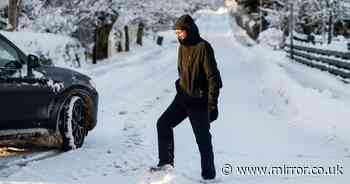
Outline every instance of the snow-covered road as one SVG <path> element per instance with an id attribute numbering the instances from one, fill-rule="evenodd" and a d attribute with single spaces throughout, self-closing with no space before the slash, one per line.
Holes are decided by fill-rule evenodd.
<path id="1" fill-rule="evenodd" d="M 222 10 L 217 12 L 203 11 L 198 13 L 197 23 L 203 36 L 213 45 L 224 83 L 219 102 L 219 119 L 212 124 L 213 142 L 218 178 L 223 184 L 276 183 L 346 183 L 350 178 L 350 126 L 347 121 L 350 110 L 350 87 L 331 75 L 291 62 L 279 51 L 273 51 L 263 46 L 245 47 L 233 37 L 230 20 L 227 11 Z M 81 184 L 112 183 L 148 184 L 148 168 L 157 163 L 156 120 L 171 102 L 175 94 L 174 82 L 177 77 L 176 62 L 177 57 L 175 35 L 165 37 L 169 40 L 164 47 L 153 48 L 148 45 L 124 55 L 119 55 L 94 68 L 90 68 L 86 71 L 95 79 L 100 95 L 100 103 L 98 125 L 87 138 L 83 148 L 44 159 L 37 160 L 29 163 L 0 179 L 8 183 Z M 175 171 L 166 177 L 152 183 L 157 184 L 196 184 L 200 178 L 200 161 L 196 143 L 189 122 L 186 120 L 175 129 Z M 237 166 L 296 167 L 322 167 L 337 166 L 341 166 L 342 175 L 332 176 L 307 176 L 295 173 L 276 176 L 239 175 Z M 232 164 L 233 173 L 225 176 L 221 171 L 225 164 Z M 0 176 L 4 175 L 4 171 L 0 169 Z"/>

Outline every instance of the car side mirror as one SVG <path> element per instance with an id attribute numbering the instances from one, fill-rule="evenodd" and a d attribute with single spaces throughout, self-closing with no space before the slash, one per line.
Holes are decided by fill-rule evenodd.
<path id="1" fill-rule="evenodd" d="M 28 76 L 31 77 L 33 76 L 33 68 L 39 67 L 40 65 L 39 58 L 37 56 L 33 55 L 29 54 L 31 55 L 26 56 L 28 57 L 27 59 L 27 63 L 28 67 L 27 68 Z"/>
<path id="2" fill-rule="evenodd" d="M 28 60 L 27 58 L 28 64 L 28 68 L 35 68 L 40 66 L 39 58 L 37 56 L 33 55 L 29 54 L 31 55 L 28 55 Z"/>

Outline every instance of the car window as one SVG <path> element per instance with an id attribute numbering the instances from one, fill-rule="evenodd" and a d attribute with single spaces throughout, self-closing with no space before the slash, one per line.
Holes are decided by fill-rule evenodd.
<path id="1" fill-rule="evenodd" d="M 13 65 L 8 65 L 12 62 L 13 63 L 15 61 L 19 61 L 19 57 L 15 49 L 9 45 L 9 44 L 4 41 L 0 39 L 0 67 L 5 67 L 9 66 L 11 67 Z"/>

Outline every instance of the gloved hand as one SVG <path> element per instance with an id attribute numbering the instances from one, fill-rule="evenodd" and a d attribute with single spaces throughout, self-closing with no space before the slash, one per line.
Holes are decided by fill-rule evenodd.
<path id="1" fill-rule="evenodd" d="M 208 109 L 208 115 L 209 121 L 210 123 L 214 121 L 218 118 L 218 110 L 217 106 L 209 106 Z"/>

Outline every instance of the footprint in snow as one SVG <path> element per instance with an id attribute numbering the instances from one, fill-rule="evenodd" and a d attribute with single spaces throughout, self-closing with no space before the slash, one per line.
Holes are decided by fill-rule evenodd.
<path id="1" fill-rule="evenodd" d="M 125 115 L 129 113 L 126 111 L 121 111 L 117 114 L 121 115 Z"/>

